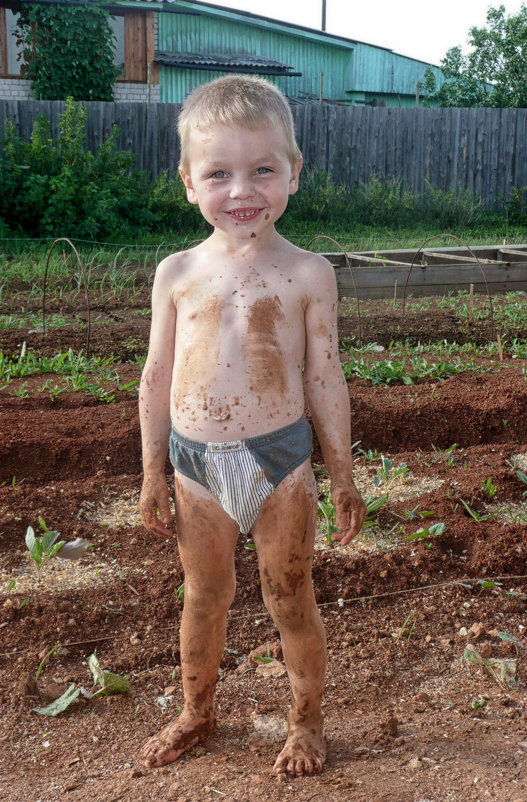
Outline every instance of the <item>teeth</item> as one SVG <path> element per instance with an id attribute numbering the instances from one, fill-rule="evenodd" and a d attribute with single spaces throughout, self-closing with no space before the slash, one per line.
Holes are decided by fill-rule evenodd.
<path id="1" fill-rule="evenodd" d="M 254 211 L 246 212 L 241 212 L 233 211 L 232 214 L 242 219 L 253 216 L 255 212 Z"/>

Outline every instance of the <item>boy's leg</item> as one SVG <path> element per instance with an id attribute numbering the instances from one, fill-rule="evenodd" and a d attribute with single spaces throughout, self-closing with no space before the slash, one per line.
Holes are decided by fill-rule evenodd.
<path id="1" fill-rule="evenodd" d="M 215 725 L 213 701 L 218 671 L 225 644 L 226 616 L 234 597 L 235 587 L 234 553 L 239 531 L 238 525 L 230 518 L 207 490 L 191 480 L 176 473 L 175 490 L 178 546 L 185 574 L 184 603 L 180 631 L 180 648 L 184 706 L 181 715 L 149 740 L 143 750 L 143 759 L 148 767 L 158 767 L 176 760 L 180 754 L 211 734 Z"/>
<path id="2" fill-rule="evenodd" d="M 280 632 L 284 657 L 291 685 L 292 700 L 287 741 L 274 766 L 275 773 L 308 774 L 319 772 L 325 761 L 325 746 L 321 707 L 326 661 L 326 648 L 325 633 L 315 600 L 312 583 L 312 562 L 316 523 L 316 489 L 310 461 L 308 460 L 285 478 L 263 505 L 253 531 L 254 538 L 257 549 L 264 602 Z"/>

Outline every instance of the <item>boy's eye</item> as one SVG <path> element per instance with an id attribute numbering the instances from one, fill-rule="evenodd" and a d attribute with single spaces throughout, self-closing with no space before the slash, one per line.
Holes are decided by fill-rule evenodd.
<path id="1" fill-rule="evenodd" d="M 210 178 L 215 179 L 223 179 L 227 177 L 227 173 L 225 171 L 219 170 L 217 171 L 216 171 L 210 175 Z"/>
<path id="2" fill-rule="evenodd" d="M 266 174 L 272 172 L 272 171 L 270 168 L 266 167 L 261 167 L 257 169 L 256 172 L 257 175 L 261 175 Z"/>

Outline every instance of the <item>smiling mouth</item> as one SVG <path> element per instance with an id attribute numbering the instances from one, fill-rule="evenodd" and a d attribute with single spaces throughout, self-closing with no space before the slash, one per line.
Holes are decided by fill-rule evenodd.
<path id="1" fill-rule="evenodd" d="M 249 209 L 236 209 L 228 211 L 227 214 L 237 221 L 242 222 L 246 222 L 250 221 L 254 219 L 259 215 L 262 210 L 259 208 L 253 208 Z"/>

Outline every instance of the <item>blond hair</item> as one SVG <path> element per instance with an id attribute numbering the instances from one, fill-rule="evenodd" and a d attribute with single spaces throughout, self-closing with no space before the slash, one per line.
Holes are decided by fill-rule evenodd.
<path id="1" fill-rule="evenodd" d="M 181 145 L 180 168 L 188 170 L 187 157 L 188 147 L 193 128 L 207 129 L 215 125 L 241 125 L 253 130 L 262 124 L 269 123 L 280 125 L 286 137 L 288 156 L 293 166 L 301 154 L 295 138 L 293 117 L 288 102 L 278 88 L 265 79 L 255 76 L 231 74 L 199 86 L 188 95 L 181 109 L 178 120 L 178 131 Z"/>

